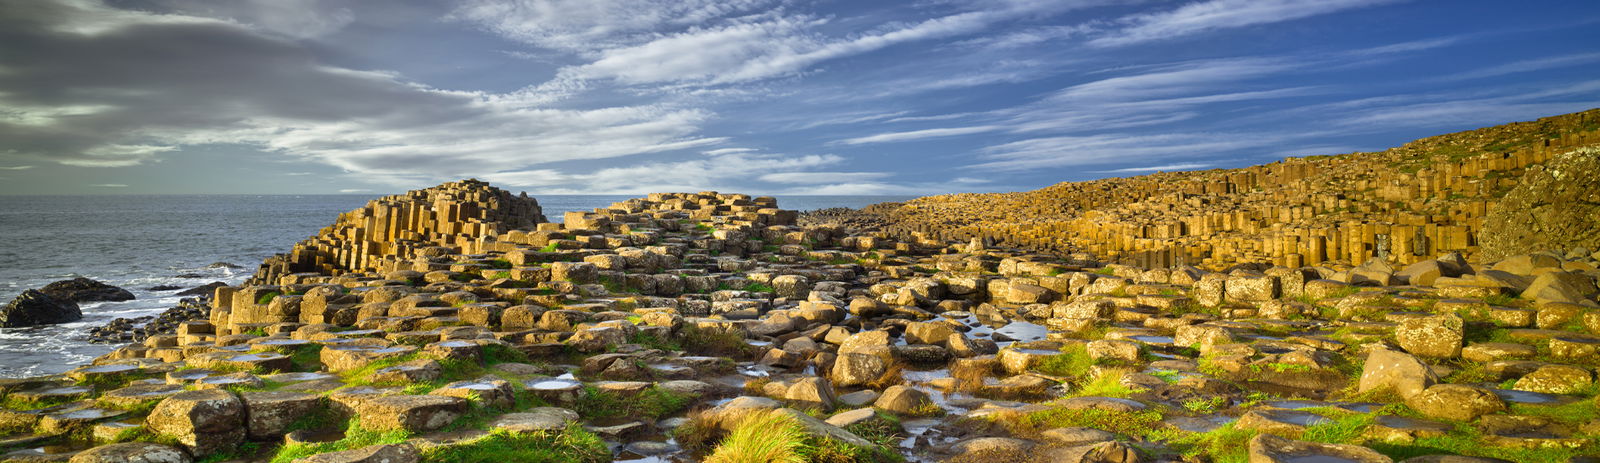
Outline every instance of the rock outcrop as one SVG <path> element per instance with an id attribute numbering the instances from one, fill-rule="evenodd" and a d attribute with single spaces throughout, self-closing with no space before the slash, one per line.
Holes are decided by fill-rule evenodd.
<path id="1" fill-rule="evenodd" d="M 0 310 L 0 327 L 20 327 L 73 322 L 83 318 L 83 314 L 77 304 L 71 301 L 57 299 L 38 290 L 26 290 Z"/>
<path id="2" fill-rule="evenodd" d="M 122 301 L 131 300 L 136 297 L 128 290 L 87 278 L 80 277 L 69 280 L 64 280 L 51 283 L 38 290 L 56 299 L 76 303 L 106 301 Z"/>
<path id="3" fill-rule="evenodd" d="M 866 216 L 835 211 L 807 216 L 807 223 L 846 223 L 867 229 L 880 228 L 905 241 L 969 241 L 1023 248 L 1080 260 L 1100 260 L 1149 267 L 1190 265 L 1217 270 L 1253 263 L 1295 267 L 1341 262 L 1357 266 L 1376 257 L 1399 267 L 1452 251 L 1471 256 L 1479 250 L 1486 214 L 1527 171 L 1568 152 L 1600 143 L 1600 109 L 1422 139 L 1382 152 L 1293 158 L 1248 168 L 1159 173 L 1134 177 L 1063 183 L 1028 192 L 940 195 L 862 209 Z M 1554 221 L 1542 235 L 1551 240 L 1592 240 L 1592 222 L 1582 226 L 1575 210 L 1570 218 Z M 1566 203 L 1583 206 L 1576 198 L 1596 193 L 1582 181 L 1573 181 Z M 1542 204 L 1531 198 L 1507 206 L 1516 224 L 1536 220 L 1515 207 Z M 1559 214 L 1557 207 L 1539 209 L 1544 215 Z M 1510 250 L 1498 256 L 1531 252 Z"/>
<path id="4" fill-rule="evenodd" d="M 1578 149 L 1561 154 L 1543 165 L 1530 168 L 1517 182 L 1516 186 L 1490 209 L 1479 236 L 1483 260 L 1497 260 L 1514 255 L 1550 250 L 1579 253 L 1600 251 L 1600 147 Z"/>
<path id="5" fill-rule="evenodd" d="M 364 207 L 341 215 L 335 224 L 322 230 L 318 235 L 296 244 L 291 252 L 268 259 L 250 280 L 250 284 L 282 284 L 284 277 L 299 273 L 323 275 L 375 269 L 383 264 L 463 250 L 475 252 L 485 239 L 515 229 L 528 229 L 546 220 L 536 200 L 524 194 L 517 196 L 475 180 L 463 180 L 405 194 L 384 197 L 370 202 Z"/>

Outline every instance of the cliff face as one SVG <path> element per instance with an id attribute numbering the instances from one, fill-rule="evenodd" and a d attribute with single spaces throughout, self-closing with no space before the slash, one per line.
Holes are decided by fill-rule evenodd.
<path id="1" fill-rule="evenodd" d="M 1481 239 L 1483 259 L 1496 260 L 1514 255 L 1553 249 L 1567 251 L 1582 249 L 1589 251 L 1600 249 L 1600 148 L 1590 147 L 1564 153 L 1546 164 L 1529 168 L 1518 184 L 1491 209 L 1486 219 Z"/>
<path id="2" fill-rule="evenodd" d="M 296 244 L 290 252 L 267 259 L 247 284 L 254 285 L 278 284 L 282 277 L 298 273 L 331 275 L 377 268 L 385 260 L 406 260 L 424 253 L 426 249 L 442 247 L 452 252 L 462 252 L 509 230 L 532 228 L 546 220 L 537 201 L 525 194 L 516 195 L 476 180 L 465 180 L 371 200 L 365 207 L 341 215 L 334 224 L 321 230 L 319 234 Z"/>
<path id="3" fill-rule="evenodd" d="M 1243 168 L 1171 173 L 1058 184 L 1029 192 L 933 196 L 869 209 L 886 220 L 886 231 L 906 239 L 981 239 L 1062 255 L 1085 251 L 1099 258 L 1150 267 L 1187 264 L 1215 268 L 1258 262 L 1293 267 L 1339 261 L 1359 264 L 1377 256 L 1395 264 L 1410 264 L 1445 252 L 1477 253 L 1485 215 L 1528 169 L 1576 148 L 1600 144 L 1600 109 L 1421 139 L 1383 152 L 1292 158 L 1270 164 Z"/>

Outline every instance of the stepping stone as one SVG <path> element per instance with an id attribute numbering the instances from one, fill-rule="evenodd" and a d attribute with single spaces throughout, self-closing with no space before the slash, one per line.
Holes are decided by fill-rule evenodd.
<path id="1" fill-rule="evenodd" d="M 285 429 L 296 420 L 313 414 L 324 406 L 324 399 L 320 396 L 307 393 L 284 391 L 260 391 L 256 392 L 245 392 L 240 395 L 247 412 L 246 430 L 252 439 L 261 440 L 271 439 L 283 434 Z"/>
<path id="2" fill-rule="evenodd" d="M 1061 400 L 1055 403 L 1056 406 L 1072 410 L 1101 410 L 1127 413 L 1140 411 L 1149 407 L 1141 402 L 1127 399 L 1100 397 L 1078 397 Z"/>
<path id="3" fill-rule="evenodd" d="M 66 373 L 67 377 L 78 382 L 92 382 L 115 381 L 125 377 L 142 373 L 143 368 L 138 366 L 125 364 L 113 364 L 111 365 L 96 365 L 77 368 Z"/>
<path id="4" fill-rule="evenodd" d="M 353 450 L 320 454 L 296 460 L 297 463 L 366 463 L 371 462 L 394 463 L 416 463 L 420 461 L 420 456 L 418 452 L 413 446 L 406 444 L 388 444 L 386 445 L 376 445 Z"/>
<path id="5" fill-rule="evenodd" d="M 185 391 L 184 386 L 176 384 L 163 384 L 161 385 L 134 385 L 109 391 L 99 396 L 98 401 L 109 406 L 120 408 L 132 408 L 153 401 L 158 401 Z"/>
<path id="6" fill-rule="evenodd" d="M 432 391 L 428 394 L 475 400 L 484 406 L 499 408 L 509 408 L 515 405 L 515 393 L 510 382 L 498 379 L 478 379 L 480 380 L 461 381 L 450 383 Z"/>
<path id="7" fill-rule="evenodd" d="M 327 346 L 322 349 L 320 355 L 320 361 L 329 371 L 338 372 L 357 370 L 373 362 L 384 359 L 401 357 L 417 351 L 416 347 L 402 346 L 383 347 L 359 345 L 341 345 L 337 346 Z"/>
<path id="8" fill-rule="evenodd" d="M 1392 463 L 1392 459 L 1368 448 L 1356 445 L 1317 443 L 1291 440 L 1269 434 L 1259 434 L 1249 442 L 1249 461 L 1253 463 L 1294 463 L 1307 462 L 1330 463 Z"/>
<path id="9" fill-rule="evenodd" d="M 466 413 L 469 408 L 469 402 L 463 398 L 431 395 L 394 395 L 375 398 L 357 403 L 356 409 L 361 425 L 373 430 L 403 430 L 411 432 L 423 432 L 435 430 L 448 425 Z"/>
<path id="10" fill-rule="evenodd" d="M 1250 411 L 1242 415 L 1236 423 L 1237 428 L 1251 429 L 1280 436 L 1293 436 L 1297 437 L 1310 426 L 1332 422 L 1332 420 L 1317 414 L 1294 410 L 1276 410 L 1267 409 Z"/>
<path id="11" fill-rule="evenodd" d="M 98 422 L 117 419 L 129 413 L 125 411 L 93 407 L 85 407 L 67 411 L 46 415 L 39 421 L 38 428 L 42 433 L 68 433 L 84 429 Z"/>
<path id="12" fill-rule="evenodd" d="M 499 429 L 514 432 L 532 432 L 558 430 L 566 427 L 569 423 L 576 422 L 582 418 L 577 412 L 568 409 L 555 407 L 537 407 L 522 413 L 515 413 L 503 415 L 488 424 L 491 429 Z"/>
<path id="13" fill-rule="evenodd" d="M 1438 437 L 1443 436 L 1452 430 L 1453 426 L 1432 421 L 1385 415 L 1376 417 L 1373 423 L 1366 432 L 1366 436 L 1388 442 L 1410 442 L 1419 438 Z"/>

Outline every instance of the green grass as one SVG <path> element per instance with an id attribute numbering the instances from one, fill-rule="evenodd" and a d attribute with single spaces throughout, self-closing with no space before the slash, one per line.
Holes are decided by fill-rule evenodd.
<path id="1" fill-rule="evenodd" d="M 772 286 L 760 283 L 753 282 L 741 288 L 742 291 L 751 292 L 761 292 L 768 293 L 775 292 Z"/>
<path id="2" fill-rule="evenodd" d="M 796 419 L 775 410 L 763 413 L 753 413 L 743 418 L 705 461 L 709 463 L 748 463 L 759 462 L 782 463 L 805 463 L 809 461 L 801 452 L 805 444 L 805 434 Z"/>
<path id="3" fill-rule="evenodd" d="M 1077 397 L 1099 397 L 1126 398 L 1133 394 L 1135 390 L 1123 384 L 1122 380 L 1130 370 L 1118 368 L 1104 369 L 1098 374 L 1081 381 L 1081 385 L 1068 396 Z"/>
<path id="4" fill-rule="evenodd" d="M 509 260 L 503 259 L 495 259 L 488 262 L 489 268 L 500 269 L 509 269 L 513 268 L 513 264 Z"/>
<path id="5" fill-rule="evenodd" d="M 525 462 L 529 463 L 562 462 L 601 463 L 611 461 L 611 453 L 603 440 L 574 423 L 562 430 L 521 433 L 514 433 L 502 430 L 492 431 L 489 436 L 460 445 L 431 447 L 423 450 L 421 456 L 423 462 L 484 463 Z"/>
<path id="6" fill-rule="evenodd" d="M 293 371 L 304 372 L 320 371 L 323 366 L 320 360 L 320 355 L 323 345 L 319 344 L 307 344 L 309 345 L 299 346 L 290 354 L 290 358 L 293 365 Z"/>
<path id="7" fill-rule="evenodd" d="M 259 455 L 264 450 L 263 443 L 257 442 L 244 442 L 228 450 L 206 456 L 206 457 L 194 460 L 197 463 L 217 463 L 227 461 L 248 459 Z"/>
<path id="8" fill-rule="evenodd" d="M 352 420 L 348 425 L 345 432 L 345 437 L 337 441 L 331 442 L 307 444 L 290 444 L 282 446 L 271 459 L 269 463 L 289 463 L 295 460 L 318 454 L 363 448 L 374 445 L 391 444 L 398 444 L 412 437 L 410 433 L 402 430 L 390 431 L 373 431 L 360 427 L 357 421 Z"/>
<path id="9" fill-rule="evenodd" d="M 719 332 L 701 329 L 691 325 L 686 325 L 680 332 L 682 345 L 690 352 L 703 355 L 712 355 L 739 359 L 751 356 L 752 348 L 744 339 L 743 335 L 736 332 Z"/>
<path id="10" fill-rule="evenodd" d="M 1008 428 L 1013 434 L 1032 435 L 1045 430 L 1064 427 L 1085 427 L 1097 429 L 1128 437 L 1139 437 L 1149 435 L 1159 427 L 1162 419 L 1161 413 L 1156 410 L 1147 410 L 1135 412 L 1122 412 L 1097 409 L 1081 409 L 1054 408 L 1025 414 L 999 414 L 1000 424 Z"/>
<path id="11" fill-rule="evenodd" d="M 269 291 L 264 293 L 259 294 L 256 300 L 256 305 L 265 305 L 269 304 L 272 300 L 283 294 L 277 291 Z"/>
<path id="12" fill-rule="evenodd" d="M 548 253 L 556 252 L 558 249 L 558 242 L 552 241 L 546 245 L 539 250 L 539 252 Z"/>
<path id="13" fill-rule="evenodd" d="M 624 397 L 614 393 L 591 387 L 585 387 L 584 394 L 571 408 L 588 419 L 603 419 L 621 416 L 626 417 L 648 419 L 652 421 L 684 410 L 691 402 L 691 398 L 653 385 L 633 397 Z"/>
<path id="14" fill-rule="evenodd" d="M 1033 366 L 1033 370 L 1049 375 L 1067 377 L 1081 377 L 1087 375 L 1089 371 L 1096 363 L 1094 359 L 1090 357 L 1084 344 L 1072 343 L 1061 348 L 1061 354 L 1047 357 Z"/>
<path id="15" fill-rule="evenodd" d="M 1499 294 L 1482 298 L 1483 302 L 1491 306 L 1514 307 L 1518 305 L 1519 297 L 1513 295 Z"/>
<path id="16" fill-rule="evenodd" d="M 512 275 L 510 271 L 506 270 L 501 270 L 488 274 L 487 277 L 493 279 L 506 279 L 511 278 Z"/>
<path id="17" fill-rule="evenodd" d="M 663 339 L 655 335 L 647 333 L 643 331 L 639 331 L 629 337 L 628 342 L 633 344 L 637 344 L 647 348 L 668 351 L 682 351 L 683 347 L 681 343 L 676 342 L 669 339 Z"/>
<path id="18" fill-rule="evenodd" d="M 1115 274 L 1114 270 L 1106 267 L 1102 267 L 1091 270 L 1092 273 L 1108 276 L 1114 276 Z"/>

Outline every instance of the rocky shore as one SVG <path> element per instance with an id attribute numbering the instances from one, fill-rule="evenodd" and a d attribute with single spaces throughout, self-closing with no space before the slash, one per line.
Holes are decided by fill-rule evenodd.
<path id="1" fill-rule="evenodd" d="M 1227 171 L 1168 174 L 1061 185 L 1030 193 L 933 197 L 854 210 L 790 211 L 771 198 L 713 192 L 652 194 L 548 222 L 536 199 L 468 180 L 376 199 L 272 259 L 240 286 L 217 286 L 152 320 L 119 320 L 94 332 L 97 339 L 126 345 L 65 375 L 0 381 L 0 460 L 23 462 L 422 462 L 603 461 L 1032 462 L 1590 462 L 1600 458 L 1600 232 L 1595 111 L 1426 139 L 1393 150 Z M 24 294 L 5 309 L 9 319 L 71 318 L 76 301 L 120 296 L 91 282 L 67 282 Z"/>
<path id="2" fill-rule="evenodd" d="M 1258 266 L 1219 273 L 1189 266 L 1148 269 L 966 242 L 910 241 L 832 223 L 779 208 L 773 199 L 711 192 L 654 194 L 546 224 L 536 201 L 469 180 L 376 200 L 264 265 L 248 285 L 217 288 L 202 318 L 179 322 L 173 334 L 153 335 L 62 376 L 0 381 L 6 461 L 388 461 L 760 461 L 787 456 L 810 461 L 1251 461 L 1576 461 L 1599 453 L 1594 368 L 1600 365 L 1597 253 L 1576 249 L 1477 263 L 1451 253 L 1397 268 L 1384 261 L 1299 267 Z"/>

